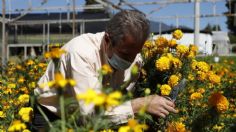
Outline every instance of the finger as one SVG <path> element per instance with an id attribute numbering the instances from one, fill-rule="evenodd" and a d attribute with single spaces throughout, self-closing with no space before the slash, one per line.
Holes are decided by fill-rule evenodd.
<path id="1" fill-rule="evenodd" d="M 175 108 L 168 105 L 166 105 L 164 106 L 167 111 L 175 113 L 178 113 L 178 111 L 174 109 Z"/>
<path id="2" fill-rule="evenodd" d="M 175 106 L 174 102 L 170 101 L 171 100 L 166 99 L 166 101 L 165 101 L 168 106 L 175 107 Z"/>
<path id="3" fill-rule="evenodd" d="M 170 113 L 165 109 L 164 108 L 160 110 L 161 112 L 162 113 L 166 115 L 166 116 Z"/>
<path id="4" fill-rule="evenodd" d="M 165 114 L 161 113 L 159 113 L 159 116 L 163 118 L 167 117 L 166 116 Z"/>

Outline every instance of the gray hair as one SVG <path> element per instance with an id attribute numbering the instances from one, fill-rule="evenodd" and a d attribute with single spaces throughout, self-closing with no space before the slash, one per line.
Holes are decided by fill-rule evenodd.
<path id="1" fill-rule="evenodd" d="M 145 14 L 142 13 L 138 11 L 132 10 L 124 10 L 114 15 L 108 23 L 108 24 L 105 31 L 110 35 L 110 38 L 113 46 L 117 45 L 120 41 L 122 41 L 124 36 L 126 35 L 130 35 L 137 41 L 135 42 L 141 43 L 143 44 L 147 38 L 149 34 L 149 22 L 146 18 Z"/>

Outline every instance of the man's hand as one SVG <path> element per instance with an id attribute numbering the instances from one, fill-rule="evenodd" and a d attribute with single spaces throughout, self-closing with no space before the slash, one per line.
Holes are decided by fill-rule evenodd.
<path id="1" fill-rule="evenodd" d="M 139 98 L 137 98 L 131 101 L 132 106 L 133 110 L 134 113 L 138 113 L 139 111 L 142 107 L 146 107 L 146 111 L 151 114 L 161 117 L 165 118 L 169 113 L 170 112 L 177 113 L 177 110 L 174 109 L 175 106 L 173 102 L 161 96 L 155 95 L 150 95 L 150 96 Z"/>

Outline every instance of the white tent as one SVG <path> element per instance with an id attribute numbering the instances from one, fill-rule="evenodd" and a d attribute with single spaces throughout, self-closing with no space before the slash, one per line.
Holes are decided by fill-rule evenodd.
<path id="1" fill-rule="evenodd" d="M 219 31 L 215 31 L 211 33 L 213 34 L 212 37 L 214 47 L 214 51 L 212 52 L 222 55 L 229 54 L 230 52 L 229 38 L 227 32 Z"/>

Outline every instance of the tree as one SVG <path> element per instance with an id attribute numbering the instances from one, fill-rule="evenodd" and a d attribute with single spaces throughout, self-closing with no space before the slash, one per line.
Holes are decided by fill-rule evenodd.
<path id="1" fill-rule="evenodd" d="M 227 22 L 226 23 L 228 28 L 231 32 L 232 33 L 235 35 L 236 35 L 236 17 L 234 16 L 235 17 L 229 16 L 227 16 Z M 227 14 L 232 13 L 236 13 L 236 8 L 235 10 L 236 6 L 236 1 L 228 1 L 226 4 L 227 9 L 228 7 L 228 12 L 225 13 Z"/>

